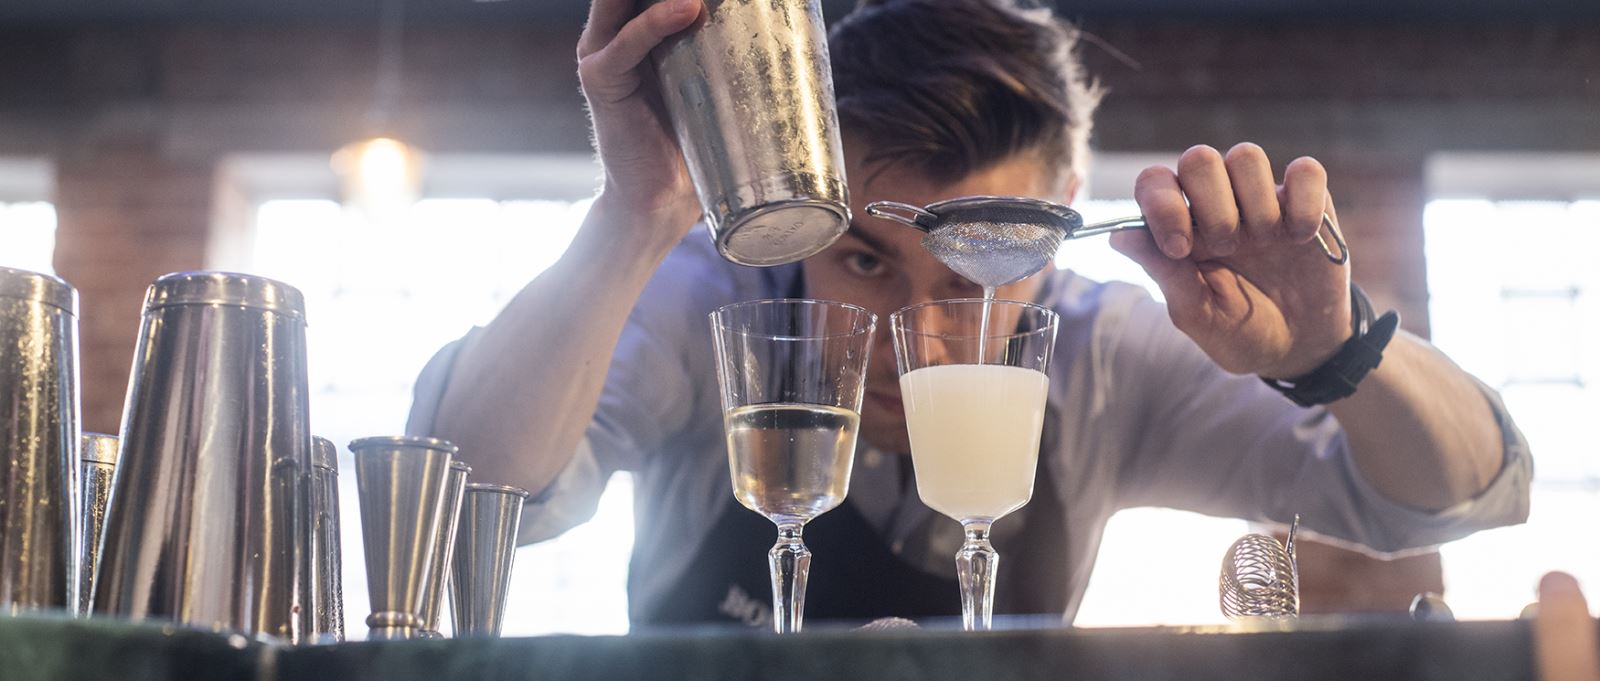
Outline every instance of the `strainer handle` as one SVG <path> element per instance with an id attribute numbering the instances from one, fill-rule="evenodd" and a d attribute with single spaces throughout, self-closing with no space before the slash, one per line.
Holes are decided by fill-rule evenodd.
<path id="1" fill-rule="evenodd" d="M 1147 229 L 1148 226 L 1143 216 L 1129 216 L 1088 224 L 1070 233 L 1066 238 L 1073 239 L 1134 229 Z M 1324 239 L 1321 228 L 1316 235 L 1316 240 L 1331 263 L 1342 266 L 1349 261 L 1349 250 L 1340 229 L 1331 216 L 1325 212 L 1322 216 L 1322 227 L 1331 233 L 1337 250 Z M 873 209 L 869 206 L 869 213 Z"/>
<path id="2" fill-rule="evenodd" d="M 1076 238 L 1087 237 L 1134 229 L 1147 229 L 1147 224 L 1143 216 L 1128 216 L 1084 225 L 1078 229 L 1071 232 L 1067 238 Z"/>
<path id="3" fill-rule="evenodd" d="M 918 206 L 894 201 L 878 201 L 867 204 L 866 209 L 867 213 L 873 217 L 895 221 L 927 232 L 932 224 L 931 220 L 936 220 L 938 216 Z M 922 223 L 922 219 L 928 219 L 930 223 Z M 904 215 L 909 213 L 911 217 Z"/>

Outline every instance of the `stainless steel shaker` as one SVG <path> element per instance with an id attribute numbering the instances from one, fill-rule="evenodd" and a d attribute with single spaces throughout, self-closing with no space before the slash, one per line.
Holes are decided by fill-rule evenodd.
<path id="1" fill-rule="evenodd" d="M 732 262 L 763 266 L 794 262 L 822 250 L 848 229 L 849 204 L 826 38 L 819 0 L 707 0 L 699 22 L 657 50 L 655 58 L 663 98 L 705 213 L 704 218 L 719 252 Z"/>
<path id="2" fill-rule="evenodd" d="M 421 619 L 422 601 L 443 514 L 448 472 L 457 447 L 445 441 L 421 436 L 368 437 L 351 442 L 356 468 L 371 613 L 367 619 L 370 640 L 408 639 L 418 636 L 424 624 Z"/>
<path id="3" fill-rule="evenodd" d="M 440 623 L 446 581 L 450 570 L 463 494 L 472 469 L 463 462 L 452 461 L 445 485 L 445 497 L 433 555 L 425 582 L 425 589 L 419 614 L 422 624 L 421 636 L 425 638 L 442 638 Z"/>
<path id="4" fill-rule="evenodd" d="M 127 617 L 166 619 L 197 626 L 295 640 L 299 623 L 293 611 L 299 602 L 300 550 L 307 534 L 301 486 L 310 455 L 304 304 L 300 292 L 286 284 L 256 276 L 196 271 L 162 276 L 147 291 L 123 419 L 119 468 L 106 520 L 101 564 L 96 581 L 95 612 Z"/>
<path id="5" fill-rule="evenodd" d="M 80 535 L 78 490 L 80 434 L 77 292 L 65 282 L 53 276 L 0 267 L 0 611 L 13 613 L 44 608 L 77 609 Z"/>
<path id="6" fill-rule="evenodd" d="M 455 635 L 459 637 L 483 636 L 498 637 L 502 627 L 523 506 L 530 493 L 520 488 L 488 484 L 469 484 L 464 494 L 450 580 L 452 612 Z"/>
<path id="7" fill-rule="evenodd" d="M 342 560 L 338 484 L 338 452 L 333 442 L 322 437 L 313 437 L 309 498 L 311 563 L 304 614 L 309 615 L 303 626 L 304 642 L 339 642 L 345 639 L 342 581 Z"/>
<path id="8" fill-rule="evenodd" d="M 80 568 L 78 613 L 87 616 L 92 611 L 93 581 L 98 565 L 105 518 L 119 454 L 119 441 L 116 436 L 96 433 L 85 433 L 81 440 L 81 477 L 82 539 L 80 553 Z"/>

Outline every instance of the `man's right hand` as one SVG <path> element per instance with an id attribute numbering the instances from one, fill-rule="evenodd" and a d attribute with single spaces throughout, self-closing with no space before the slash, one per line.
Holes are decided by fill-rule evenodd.
<path id="1" fill-rule="evenodd" d="M 702 13 L 702 0 L 662 0 L 635 15 L 636 0 L 593 0 L 588 22 L 577 45 L 579 79 L 589 106 L 594 135 L 604 173 L 604 185 L 596 206 L 616 222 L 647 226 L 653 243 L 667 248 L 681 239 L 701 213 L 684 160 L 664 108 L 649 53 L 666 39 L 692 25 Z"/>

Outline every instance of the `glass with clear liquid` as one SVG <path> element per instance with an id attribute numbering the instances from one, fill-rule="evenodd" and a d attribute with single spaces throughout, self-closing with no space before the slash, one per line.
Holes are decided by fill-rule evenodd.
<path id="1" fill-rule="evenodd" d="M 876 320 L 874 314 L 853 305 L 816 300 L 763 300 L 724 306 L 711 314 L 733 493 L 740 503 L 777 524 L 777 541 L 768 555 L 773 587 L 774 629 L 780 633 L 800 631 L 811 555 L 802 539 L 805 523 L 842 503 L 847 494 L 855 450 L 864 383 Z"/>
<path id="2" fill-rule="evenodd" d="M 1047 372 L 1059 322 L 1056 313 L 1038 305 L 986 298 L 940 301 L 905 308 L 890 316 L 918 495 L 929 507 L 963 524 L 966 540 L 956 557 L 962 600 L 964 629 L 991 629 L 995 575 L 999 558 L 989 539 L 991 523 L 1028 503 L 1032 494 L 1049 383 Z"/>
<path id="3" fill-rule="evenodd" d="M 822 405 L 777 403 L 738 407 L 724 414 L 735 497 L 742 505 L 780 523 L 804 523 L 839 505 L 847 494 L 859 419 L 858 414 L 847 409 Z"/>

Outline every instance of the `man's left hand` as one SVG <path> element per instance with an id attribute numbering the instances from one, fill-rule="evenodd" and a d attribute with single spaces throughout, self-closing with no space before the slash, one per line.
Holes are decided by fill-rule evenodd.
<path id="1" fill-rule="evenodd" d="M 1114 233 L 1111 245 L 1141 265 L 1163 290 L 1173 323 L 1225 370 L 1288 380 L 1310 372 L 1338 351 L 1352 333 L 1348 265 L 1334 265 L 1315 241 L 1325 212 L 1334 216 L 1324 167 L 1311 157 L 1298 158 L 1287 166 L 1282 185 L 1275 182 L 1271 164 L 1260 146 L 1245 142 L 1230 149 L 1225 157 L 1211 146 L 1195 146 L 1181 155 L 1176 172 L 1161 165 L 1145 169 L 1136 180 L 1135 195 L 1150 229 Z"/>

